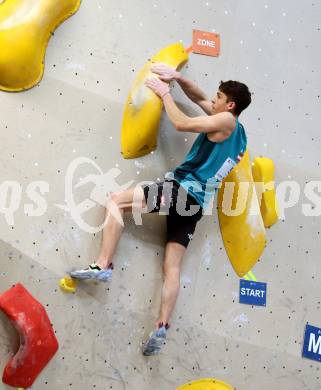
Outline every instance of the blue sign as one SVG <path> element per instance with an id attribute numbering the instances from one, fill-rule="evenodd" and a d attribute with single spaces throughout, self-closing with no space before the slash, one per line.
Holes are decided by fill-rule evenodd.
<path id="1" fill-rule="evenodd" d="M 304 342 L 302 356 L 310 359 L 320 361 L 321 363 L 321 329 L 308 324 L 306 325 Z"/>
<path id="2" fill-rule="evenodd" d="M 242 279 L 240 279 L 240 293 L 239 302 L 245 304 L 260 306 L 266 306 L 266 295 L 267 285 L 266 283 L 250 281 Z"/>

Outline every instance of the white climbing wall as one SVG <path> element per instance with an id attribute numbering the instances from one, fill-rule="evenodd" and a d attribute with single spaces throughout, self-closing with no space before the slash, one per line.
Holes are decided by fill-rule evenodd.
<path id="1" fill-rule="evenodd" d="M 79 12 L 57 29 L 48 47 L 44 78 L 38 86 L 24 93 L 0 93 L 0 178 L 1 192 L 8 185 L 19 195 L 12 218 L 0 209 L 0 293 L 19 281 L 46 307 L 60 343 L 59 352 L 34 384 L 33 389 L 122 390 L 174 389 L 188 381 L 204 377 L 215 377 L 231 384 L 238 390 L 309 390 L 321 390 L 321 363 L 301 358 L 305 323 L 321 327 L 320 266 L 320 194 L 315 189 L 315 216 L 304 216 L 303 204 L 311 203 L 304 193 L 306 182 L 321 180 L 320 91 L 320 27 L 321 3 L 315 0 L 291 1 L 251 0 L 168 1 L 83 0 Z M 268 284 L 267 307 L 261 308 L 238 304 L 239 279 L 231 268 L 223 246 L 216 217 L 204 217 L 198 227 L 185 259 L 181 280 L 181 292 L 166 346 L 158 357 L 144 358 L 140 351 L 141 344 L 153 327 L 159 308 L 164 234 L 164 216 L 144 215 L 143 226 L 136 226 L 130 216 L 116 255 L 113 281 L 107 285 L 83 284 L 75 295 L 65 295 L 59 290 L 58 281 L 70 268 L 84 266 L 97 255 L 101 236 L 84 231 L 66 209 L 56 206 L 65 204 L 68 166 L 81 156 L 91 160 L 76 167 L 73 184 L 90 174 L 106 173 L 112 168 L 119 169 L 118 183 L 162 179 L 165 172 L 180 163 L 196 135 L 177 133 L 164 115 L 161 125 L 158 148 L 153 154 L 134 160 L 123 160 L 120 151 L 120 132 L 123 106 L 135 75 L 148 59 L 164 46 L 182 40 L 186 47 L 190 46 L 193 28 L 221 33 L 221 57 L 213 58 L 192 54 L 183 75 L 199 84 L 210 96 L 215 93 L 220 80 L 235 79 L 246 83 L 254 94 L 252 105 L 240 118 L 247 131 L 251 156 L 267 156 L 275 161 L 277 182 L 296 182 L 301 193 L 295 205 L 285 210 L 285 218 L 266 232 L 268 240 L 265 252 L 253 271 L 258 280 Z M 0 372 L 14 350 L 18 340 L 7 319 L 0 313 Z M 27 216 L 31 185 L 35 180 L 48 183 L 42 216 Z M 81 217 L 94 227 L 103 221 L 103 208 L 98 203 Z M 174 96 L 185 111 L 193 115 L 198 112 L 175 85 Z M 73 189 L 76 203 L 89 199 L 94 183 Z M 7 203 L 14 198 L 9 190 Z M 0 383 L 0 390 L 8 388 Z"/>

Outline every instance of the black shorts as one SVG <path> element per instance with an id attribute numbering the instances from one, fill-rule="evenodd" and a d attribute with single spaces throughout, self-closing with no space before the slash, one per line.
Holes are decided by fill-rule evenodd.
<path id="1" fill-rule="evenodd" d="M 196 200 L 177 182 L 172 180 L 162 182 L 157 182 L 142 186 L 143 189 L 147 206 L 147 213 L 151 213 L 158 212 L 162 215 L 166 215 L 167 223 L 166 222 L 167 227 L 166 242 L 176 242 L 186 247 L 187 247 L 193 236 L 197 222 L 202 218 L 202 208 Z"/>

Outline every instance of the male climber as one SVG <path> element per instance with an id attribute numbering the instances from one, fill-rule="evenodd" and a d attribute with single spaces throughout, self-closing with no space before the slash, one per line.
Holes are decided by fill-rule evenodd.
<path id="1" fill-rule="evenodd" d="M 180 272 L 182 260 L 197 224 L 222 180 L 237 163 L 245 151 L 247 143 L 245 131 L 238 119 L 239 115 L 251 103 L 251 93 L 246 85 L 237 81 L 221 82 L 217 92 L 211 101 L 196 85 L 182 77 L 181 73 L 162 63 L 153 64 L 152 72 L 158 75 L 146 81 L 146 85 L 154 91 L 163 101 L 166 112 L 175 129 L 180 132 L 192 132 L 198 135 L 184 161 L 167 176 L 164 181 L 128 189 L 111 194 L 106 203 L 106 224 L 103 231 L 102 246 L 97 260 L 86 269 L 70 272 L 72 277 L 78 279 L 95 279 L 101 281 L 110 281 L 113 268 L 112 259 L 123 229 L 122 225 L 110 211 L 113 206 L 122 217 L 125 212 L 133 211 L 138 208 L 152 212 L 167 209 L 167 229 L 163 268 L 163 283 L 160 313 L 155 329 L 143 347 L 143 355 L 154 355 L 158 353 L 165 341 L 171 315 L 175 306 L 180 286 Z M 207 115 L 192 117 L 187 116 L 179 109 L 171 96 L 169 82 L 176 80 L 187 97 L 199 106 Z"/>

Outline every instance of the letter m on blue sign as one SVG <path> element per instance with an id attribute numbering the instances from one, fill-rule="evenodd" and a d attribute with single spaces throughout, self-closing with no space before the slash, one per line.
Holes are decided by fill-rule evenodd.
<path id="1" fill-rule="evenodd" d="M 321 329 L 307 324 L 306 326 L 304 342 L 302 356 L 310 359 L 320 361 L 321 363 Z"/>

